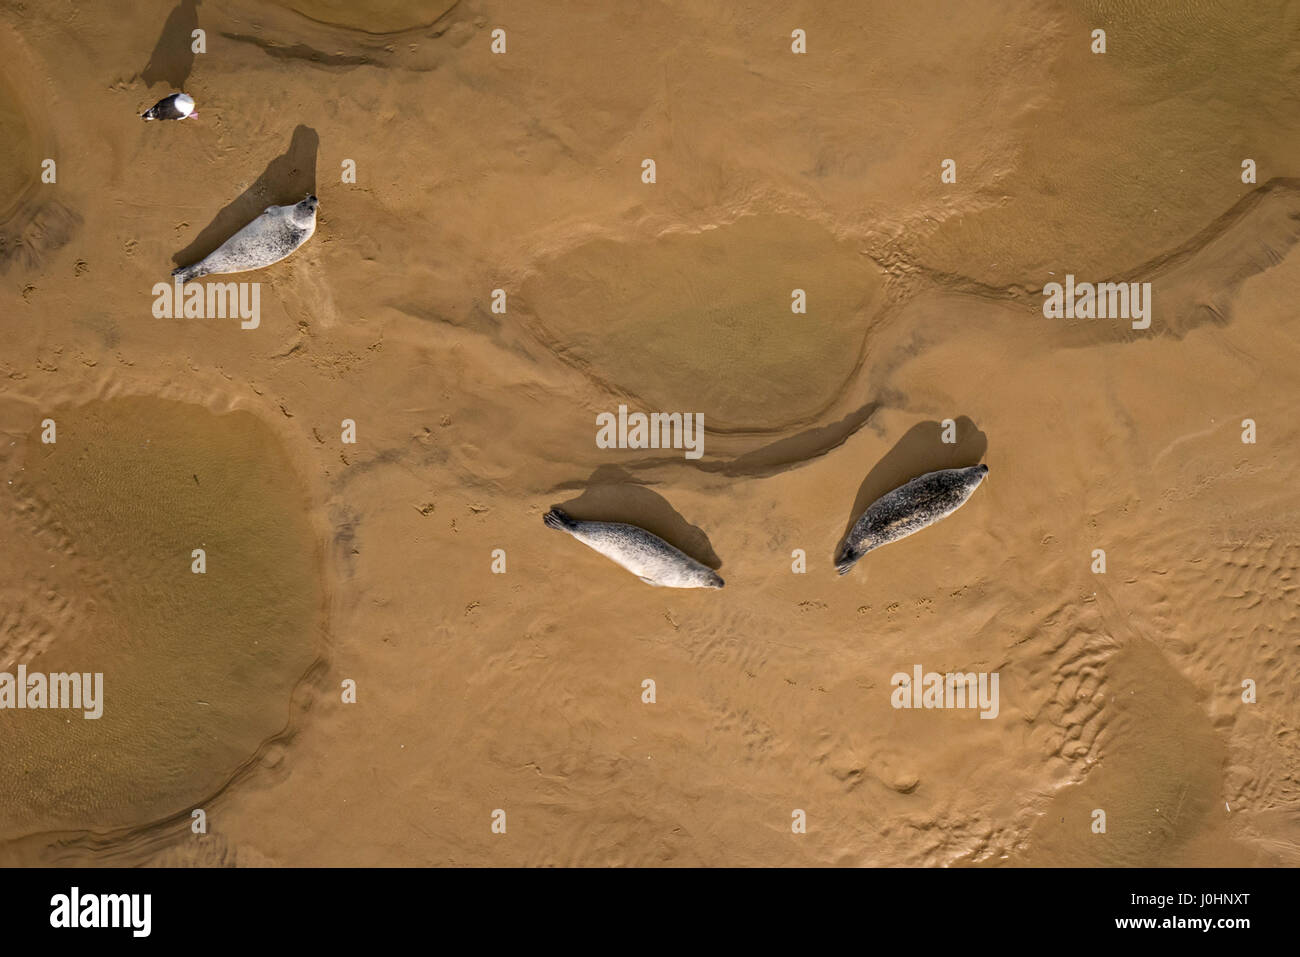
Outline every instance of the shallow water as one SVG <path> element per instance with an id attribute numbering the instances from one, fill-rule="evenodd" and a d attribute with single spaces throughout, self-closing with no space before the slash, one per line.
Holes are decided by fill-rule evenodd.
<path id="1" fill-rule="evenodd" d="M 594 240 L 546 264 L 522 289 L 523 302 L 566 355 L 656 408 L 704 413 L 706 427 L 778 430 L 814 416 L 837 396 L 859 362 L 884 286 L 877 268 L 850 244 L 841 243 L 819 226 L 792 216 L 754 216 L 702 232 L 674 233 L 635 243 Z M 794 290 L 803 290 L 806 313 L 793 313 Z"/>
<path id="2" fill-rule="evenodd" d="M 199 406 L 131 397 L 52 411 L 58 431 L 54 446 L 31 434 L 13 485 L 21 517 L 13 523 L 22 548 L 0 560 L 13 591 L 0 647 L 2 670 L 103 672 L 103 717 L 87 721 L 78 711 L 0 711 L 0 835 L 8 838 L 40 831 L 86 829 L 99 831 L 142 825 L 210 796 L 268 738 L 286 728 L 290 691 L 318 654 L 320 598 L 315 544 L 303 511 L 298 481 L 273 435 L 247 412 L 214 415 Z M 206 549 L 207 573 L 193 574 L 191 552 Z"/>
<path id="3" fill-rule="evenodd" d="M 982 207 L 953 218 L 942 231 L 900 240 L 907 250 L 932 269 L 970 276 L 999 287 L 1023 282 L 1035 288 L 1068 270 L 1103 277 L 1124 276 L 1202 229 L 1254 187 L 1241 181 L 1243 159 L 1257 162 L 1257 183 L 1294 174 L 1287 155 L 1294 136 L 1295 95 L 1300 86 L 1300 8 L 1283 0 L 1245 4 L 1201 0 L 1178 4 L 1090 0 L 1057 6 L 1043 28 L 1043 51 L 1052 51 L 1050 82 L 1024 92 L 1035 107 L 1012 121 L 1016 129 L 1014 165 L 999 177 Z M 1093 29 L 1106 30 L 1106 53 L 1091 52 Z M 956 153 L 981 156 L 977 144 L 953 143 Z"/>

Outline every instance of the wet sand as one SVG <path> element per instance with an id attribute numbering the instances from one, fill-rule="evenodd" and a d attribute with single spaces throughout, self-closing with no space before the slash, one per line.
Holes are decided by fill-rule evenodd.
<path id="1" fill-rule="evenodd" d="M 0 448 L 8 493 L 0 649 L 87 670 L 98 655 L 135 687 L 211 683 L 202 714 L 180 694 L 119 699 L 111 755 L 78 728 L 0 721 L 40 780 L 0 800 L 0 862 L 237 865 L 1148 865 L 1300 864 L 1297 537 L 1300 179 L 1294 5 L 1190 5 L 1159 15 L 1124 4 L 747 5 L 743 12 L 676 2 L 618 12 L 599 5 L 290 2 L 83 10 L 58 0 L 38 11 L 0 2 L 0 115 L 24 120 L 1 154 Z M 260 328 L 225 319 L 154 319 L 150 289 L 271 204 L 295 202 L 308 190 L 322 199 L 317 236 L 285 262 L 243 277 L 263 282 Z M 985 461 L 991 474 L 961 511 L 835 576 L 834 548 L 867 503 L 919 473 Z M 653 590 L 540 521 L 555 504 L 579 518 L 637 522 L 721 572 L 723 591 Z M 889 679 L 914 667 L 1001 674 L 1000 715 L 892 709 Z M 705 413 L 705 455 L 597 448 L 594 417 L 618 407 Z M 1069 272 L 1090 281 L 1152 282 L 1154 322 L 1044 319 L 1039 289 Z M 230 596 L 193 596 L 187 564 L 156 564 L 199 534 L 248 556 Z M 99 417 L 95 473 L 119 477 L 91 488 L 68 461 L 81 414 Z M 142 124 L 137 113 L 182 84 L 200 104 L 194 121 Z M 173 436 L 167 472 L 131 471 L 122 450 L 158 433 Z M 61 421 L 57 456 L 33 443 L 45 415 Z M 122 797 L 124 775 L 153 772 L 149 793 Z M 179 661 L 158 653 L 178 632 L 196 637 Z M 53 548 L 92 570 L 46 569 Z M 145 741 L 177 756 L 165 769 L 146 760 Z M 196 801 L 209 812 L 209 834 L 189 832 Z M 58 183 L 39 183 L 42 156 L 58 158 Z M 187 53 L 193 25 L 207 30 L 208 53 Z M 789 53 L 794 27 L 808 30 L 809 54 Z M 1107 54 L 1087 50 L 1096 26 L 1108 30 Z M 790 833 L 794 808 L 808 811 L 808 834 Z M 1242 158 L 1256 160 L 1259 184 L 1241 182 Z M 808 314 L 790 312 L 792 289 L 807 291 Z M 507 30 L 508 53 L 489 52 L 495 27 Z M 942 159 L 957 160 L 957 183 L 940 183 Z M 508 811 L 507 835 L 490 831 L 495 808 Z"/>

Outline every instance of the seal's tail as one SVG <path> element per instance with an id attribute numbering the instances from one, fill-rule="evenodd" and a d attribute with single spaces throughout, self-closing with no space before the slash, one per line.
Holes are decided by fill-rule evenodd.
<path id="1" fill-rule="evenodd" d="M 561 509 L 553 508 L 544 516 L 544 522 L 547 527 L 564 531 L 571 531 L 577 526 L 577 522 Z"/>
<path id="2" fill-rule="evenodd" d="M 850 571 L 861 557 L 861 554 L 855 553 L 852 549 L 845 547 L 835 559 L 835 566 L 839 575 L 843 576 Z"/>
<path id="3" fill-rule="evenodd" d="M 197 279 L 208 274 L 208 270 L 202 266 L 202 262 L 185 267 L 179 267 L 173 270 L 171 275 L 183 284 Z"/>

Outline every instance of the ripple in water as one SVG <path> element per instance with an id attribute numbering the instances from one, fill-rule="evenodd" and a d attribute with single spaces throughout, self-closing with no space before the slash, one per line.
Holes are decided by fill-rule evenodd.
<path id="1" fill-rule="evenodd" d="M 370 33 L 383 33 L 396 32 L 432 24 L 457 4 L 452 0 L 365 0 L 361 3 L 354 0 L 275 0 L 279 4 L 318 22 Z"/>

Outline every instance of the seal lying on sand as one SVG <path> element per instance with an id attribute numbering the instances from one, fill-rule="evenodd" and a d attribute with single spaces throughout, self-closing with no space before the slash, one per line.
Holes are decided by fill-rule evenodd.
<path id="1" fill-rule="evenodd" d="M 629 524 L 574 520 L 559 508 L 552 508 L 543 518 L 548 527 L 567 532 L 581 542 L 639 577 L 642 581 L 654 586 L 682 588 L 722 588 L 725 582 L 715 572 L 651 533 Z"/>
<path id="2" fill-rule="evenodd" d="M 942 519 L 964 504 L 989 471 L 985 464 L 971 467 L 941 470 L 924 474 L 889 492 L 869 506 L 852 528 L 835 562 L 839 574 L 845 575 L 863 555 L 874 549 L 906 537 Z"/>
<path id="3" fill-rule="evenodd" d="M 284 259 L 300 247 L 315 233 L 318 201 L 314 195 L 310 195 L 295 205 L 269 206 L 261 215 L 233 235 L 214 251 L 198 263 L 173 270 L 172 275 L 185 283 L 209 274 L 237 273 L 262 268 Z"/>

